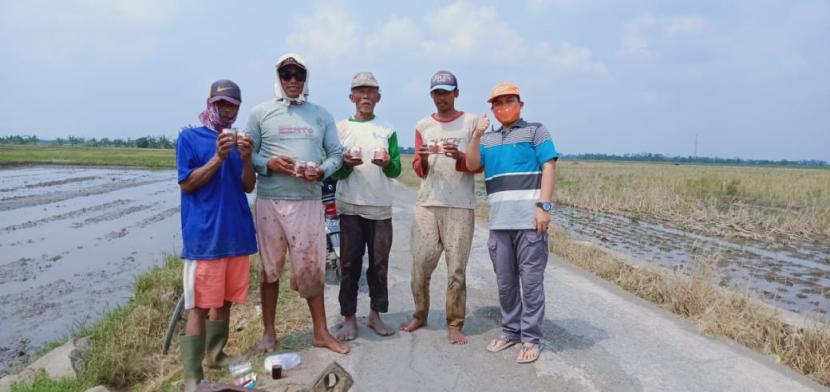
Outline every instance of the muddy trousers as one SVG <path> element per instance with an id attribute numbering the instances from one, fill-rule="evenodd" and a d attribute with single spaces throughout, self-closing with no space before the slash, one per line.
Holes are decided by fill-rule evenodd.
<path id="1" fill-rule="evenodd" d="M 502 334 L 505 339 L 537 343 L 541 340 L 545 309 L 544 274 L 548 259 L 548 232 L 540 234 L 532 230 L 491 230 L 488 242 L 489 253 L 495 270 L 502 316 Z"/>
<path id="2" fill-rule="evenodd" d="M 466 309 L 466 270 L 474 229 L 474 211 L 470 209 L 446 207 L 431 207 L 415 206 L 414 223 L 412 231 L 411 250 L 412 255 L 411 286 L 415 307 L 414 319 L 427 323 L 430 301 L 429 291 L 431 276 L 443 252 L 447 266 L 446 318 L 448 326 L 463 328 Z"/>
<path id="3" fill-rule="evenodd" d="M 366 273 L 369 290 L 371 309 L 380 313 L 388 312 L 388 288 L 387 281 L 389 257 L 393 236 L 391 219 L 379 220 L 367 219 L 357 215 L 340 215 L 340 249 L 341 275 L 339 297 L 342 316 L 351 316 L 355 314 L 357 309 L 358 285 L 362 270 L 364 250 L 368 247 L 369 263 Z"/>

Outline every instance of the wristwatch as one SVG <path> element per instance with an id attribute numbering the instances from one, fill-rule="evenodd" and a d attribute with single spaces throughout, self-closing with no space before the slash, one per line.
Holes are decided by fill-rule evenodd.
<path id="1" fill-rule="evenodd" d="M 546 212 L 550 212 L 552 209 L 552 203 L 550 202 L 537 202 L 536 205 L 536 207 L 540 208 L 544 211 Z"/>

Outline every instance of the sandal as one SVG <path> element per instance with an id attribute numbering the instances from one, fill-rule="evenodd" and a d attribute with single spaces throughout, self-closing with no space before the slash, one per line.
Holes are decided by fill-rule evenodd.
<path id="1" fill-rule="evenodd" d="M 539 357 L 541 353 L 542 348 L 540 344 L 535 343 L 526 342 L 522 344 L 520 352 L 517 358 L 517 363 L 524 364 L 535 362 Z M 531 353 L 531 356 L 523 359 L 526 353 Z"/>
<path id="2" fill-rule="evenodd" d="M 486 348 L 489 352 L 493 353 L 502 351 L 520 342 L 517 340 L 510 340 L 502 336 L 497 339 L 493 339 L 490 343 Z"/>

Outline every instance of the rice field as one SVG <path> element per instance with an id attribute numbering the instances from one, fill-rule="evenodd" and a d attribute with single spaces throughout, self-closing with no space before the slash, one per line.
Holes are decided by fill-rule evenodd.
<path id="1" fill-rule="evenodd" d="M 823 241 L 830 238 L 830 170 L 763 167 L 734 167 L 722 166 L 564 161 L 559 163 L 556 198 L 558 203 L 590 211 L 619 214 L 635 218 L 657 219 L 675 226 L 716 236 L 746 238 L 767 241 Z"/>

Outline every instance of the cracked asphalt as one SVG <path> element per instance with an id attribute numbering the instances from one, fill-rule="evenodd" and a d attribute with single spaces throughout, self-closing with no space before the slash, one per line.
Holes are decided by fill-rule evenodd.
<path id="1" fill-rule="evenodd" d="M 299 352 L 304 361 L 298 368 L 285 371 L 283 380 L 261 379 L 259 387 L 271 391 L 292 391 L 305 386 L 331 361 L 339 362 L 355 379 L 354 391 L 790 391 L 829 391 L 764 356 L 723 339 L 703 336 L 688 322 L 553 257 L 546 271 L 545 288 L 546 295 L 545 350 L 537 362 L 529 365 L 516 365 L 517 346 L 499 353 L 489 353 L 484 349 L 488 341 L 498 335 L 500 314 L 494 275 L 486 248 L 487 227 L 478 223 L 467 271 L 467 316 L 464 332 L 470 337 L 467 346 L 448 345 L 444 310 L 446 267 L 442 260 L 432 277 L 429 325 L 413 333 L 398 332 L 390 337 L 378 337 L 364 325 L 369 307 L 368 291 L 361 290 L 358 307 L 359 337 L 351 343 L 352 353 L 342 356 L 319 348 L 309 348 Z M 394 237 L 389 274 L 390 313 L 383 316 L 388 324 L 395 326 L 411 317 L 413 306 L 409 283 L 410 265 L 409 241 L 415 192 L 402 186 L 397 193 L 393 219 Z M 325 293 L 330 328 L 340 322 L 337 284 L 328 284 Z"/>

